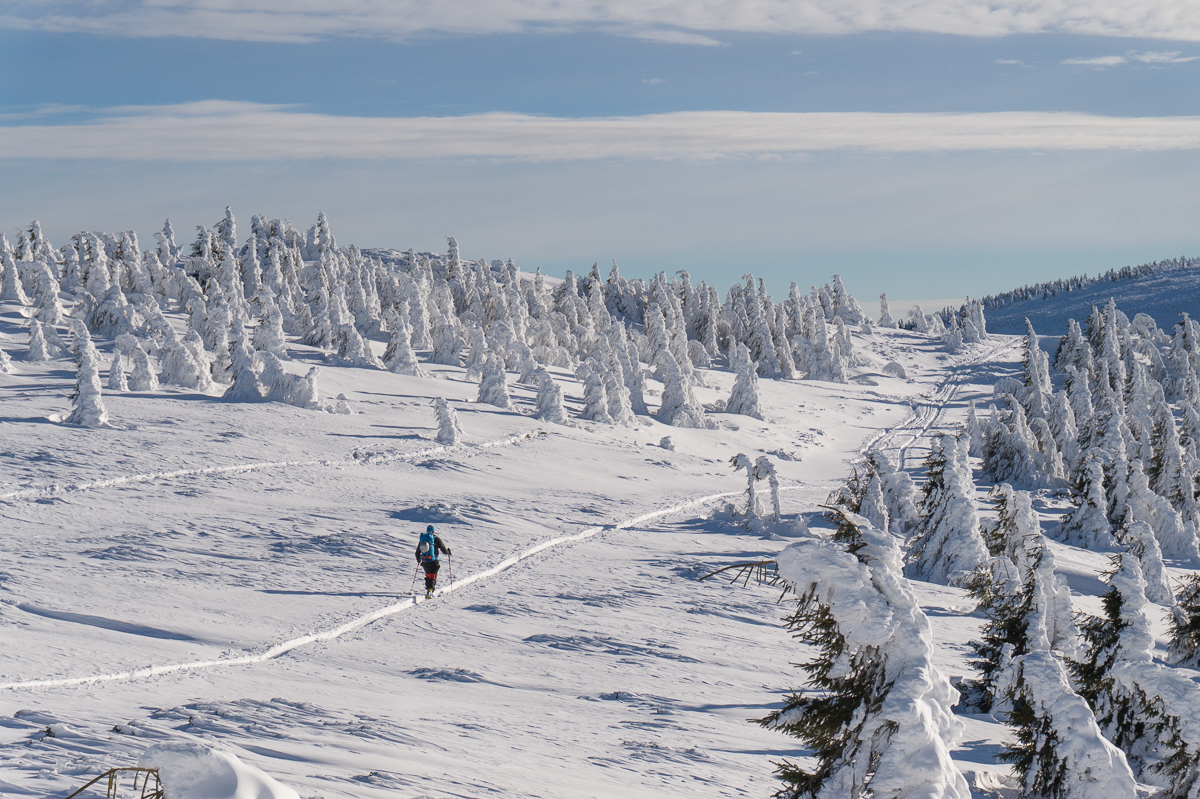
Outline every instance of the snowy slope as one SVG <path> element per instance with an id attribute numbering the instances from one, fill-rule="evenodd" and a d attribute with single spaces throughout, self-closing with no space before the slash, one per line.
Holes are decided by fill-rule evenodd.
<path id="1" fill-rule="evenodd" d="M 1065 334 L 1068 320 L 1073 317 L 1082 324 L 1087 319 L 1093 306 L 1103 307 L 1113 296 L 1122 310 L 1131 318 L 1138 313 L 1146 313 L 1155 318 L 1160 327 L 1168 330 L 1185 312 L 1194 318 L 1200 313 L 1200 296 L 1195 289 L 1200 283 L 1200 266 L 1187 266 L 1118 281 L 1101 281 L 1074 291 L 1061 293 L 1044 299 L 1039 298 L 1017 302 L 999 309 L 990 309 L 986 312 L 989 331 L 1019 335 L 1025 332 L 1025 318 L 1029 319 L 1041 335 L 1060 335 Z"/>
<path id="2" fill-rule="evenodd" d="M 697 581 L 697 576 L 728 562 L 771 555 L 782 546 L 710 516 L 720 502 L 703 503 L 623 530 L 612 525 L 704 496 L 743 489 L 727 460 L 735 453 L 780 452 L 786 513 L 812 515 L 867 440 L 906 448 L 916 464 L 921 433 L 947 420 L 941 406 L 958 395 L 958 384 L 936 342 L 898 331 L 861 343 L 906 366 L 912 383 L 862 369 L 861 385 L 761 381 L 767 421 L 718 414 L 719 430 L 681 430 L 646 421 L 634 427 L 541 425 L 522 415 L 468 402 L 477 388 L 455 367 L 434 366 L 426 379 L 325 364 L 322 393 L 345 393 L 355 413 L 345 417 L 270 403 L 242 404 L 178 390 L 105 396 L 116 429 L 79 430 L 46 421 L 64 409 L 72 376 L 66 364 L 21 365 L 16 309 L 5 307 L 0 345 L 18 357 L 16 373 L 0 376 L 5 404 L 2 501 L 5 558 L 0 569 L 0 795 L 60 795 L 106 766 L 134 763 L 143 747 L 162 741 L 204 741 L 234 753 L 308 796 L 481 795 L 554 796 L 771 793 L 771 760 L 798 755 L 793 742 L 747 722 L 766 713 L 797 680 L 797 651 L 780 628 L 774 591 Z M 552 547 L 470 587 L 407 608 L 415 532 L 432 521 L 454 550 L 454 578 L 464 579 L 548 539 L 603 528 L 585 541 Z M 254 665 L 223 665 L 292 639 L 359 620 L 382 608 L 397 611 L 329 641 L 306 644 Z M 433 453 L 431 396 L 453 399 L 466 432 L 465 446 Z M 716 370 L 696 392 L 704 403 L 727 395 L 733 376 Z M 963 597 L 940 590 L 933 601 L 963 611 Z M 182 666 L 149 676 L 127 676 L 149 666 Z M 532 392 L 518 388 L 517 402 L 527 408 Z M 578 404 L 579 384 L 560 376 Z M 674 440 L 674 452 L 657 446 L 665 434 Z M 320 359 L 296 345 L 298 361 Z"/>
<path id="3" fill-rule="evenodd" d="M 0 304 L 0 346 L 14 355 L 15 373 L 0 376 L 3 407 L 0 488 L 0 796 L 62 796 L 106 767 L 134 764 L 152 744 L 201 742 L 235 755 L 307 797 L 483 796 L 767 796 L 776 789 L 772 762 L 803 757 L 795 740 L 753 725 L 803 680 L 794 664 L 807 656 L 782 629 L 776 590 L 697 580 L 712 568 L 776 555 L 788 540 L 747 534 L 722 507 L 746 483 L 728 464 L 736 452 L 773 457 L 784 485 L 783 510 L 821 528 L 818 507 L 867 446 L 882 447 L 918 478 L 930 435 L 961 424 L 967 400 L 990 397 L 995 380 L 1016 373 L 1020 342 L 1001 336 L 949 356 L 938 340 L 897 330 L 854 339 L 872 363 L 901 362 L 908 381 L 859 367 L 850 383 L 760 380 L 765 421 L 719 413 L 717 430 L 676 429 L 642 417 L 634 427 L 544 425 L 520 413 L 472 403 L 477 387 L 458 367 L 429 365 L 426 379 L 342 366 L 315 350 L 289 342 L 295 371 L 320 363 L 322 395 L 345 394 L 354 413 L 344 416 L 267 403 L 237 403 L 179 389 L 104 395 L 115 429 L 77 429 L 47 421 L 69 407 L 70 363 L 22 364 L 26 335 L 15 306 Z M 982 623 L 962 589 L 912 583 L 936 637 L 935 665 L 953 677 L 971 676 L 966 647 Z M 953 757 L 975 787 L 997 785 L 1009 768 L 996 760 L 1008 731 L 989 717 L 967 716 L 967 733 Z M 416 532 L 432 522 L 454 551 L 442 596 L 410 601 Z M 1054 554 L 1080 609 L 1097 613 L 1107 555 L 1054 544 Z M 467 434 L 462 446 L 444 449 L 434 442 L 433 396 L 451 399 Z M 705 369 L 701 403 L 728 397 L 733 375 Z M 1034 504 L 1049 522 L 1065 503 L 1043 492 Z M 556 370 L 575 412 L 583 389 L 572 376 Z M 518 409 L 530 409 L 533 391 L 514 386 Z"/>

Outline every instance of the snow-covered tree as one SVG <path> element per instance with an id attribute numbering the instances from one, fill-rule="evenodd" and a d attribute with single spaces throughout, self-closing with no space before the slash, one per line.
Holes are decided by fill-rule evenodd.
<path id="1" fill-rule="evenodd" d="M 762 421 L 763 417 L 759 404 L 757 367 L 750 358 L 749 348 L 739 342 L 731 348 L 731 367 L 735 374 L 735 382 L 729 399 L 724 410 L 729 413 L 746 415 Z"/>
<path id="2" fill-rule="evenodd" d="M 657 416 L 658 421 L 674 426 L 708 429 L 713 425 L 706 417 L 703 409 L 695 397 L 690 384 L 669 352 L 660 360 L 660 367 L 663 372 L 664 387 L 661 404 Z"/>
<path id="3" fill-rule="evenodd" d="M 929 624 L 911 589 L 900 575 L 901 555 L 896 538 L 871 526 L 863 517 L 847 513 L 851 533 L 837 541 L 805 540 L 785 548 L 778 558 L 779 575 L 798 597 L 797 608 L 787 619 L 789 631 L 802 642 L 817 648 L 817 655 L 805 665 L 808 687 L 787 697 L 783 708 L 760 720 L 763 725 L 799 738 L 817 761 L 812 770 L 785 761 L 776 771 L 786 786 L 776 795 L 790 799 L 825 797 L 927 797 L 931 799 L 966 799 L 971 795 L 967 783 L 952 762 L 949 751 L 961 735 L 962 725 L 949 710 L 958 697 L 947 678 L 933 663 L 933 642 Z"/>
<path id="4" fill-rule="evenodd" d="M 538 382 L 538 391 L 536 398 L 534 417 L 540 420 L 562 425 L 566 425 L 570 423 L 563 405 L 563 398 L 561 389 L 554 381 L 547 370 L 542 367 L 538 367 L 535 374 Z"/>
<path id="5" fill-rule="evenodd" d="M 483 373 L 476 401 L 504 409 L 511 409 L 512 405 L 508 391 L 506 376 L 503 365 L 498 356 L 493 353 L 489 353 L 483 367 Z"/>
<path id="6" fill-rule="evenodd" d="M 456 446 L 460 443 L 463 432 L 460 425 L 456 411 L 441 397 L 434 398 L 435 412 L 438 424 L 437 442 L 447 446 Z"/>
<path id="7" fill-rule="evenodd" d="M 1200 670 L 1200 574 L 1193 573 L 1182 580 L 1176 592 L 1176 604 L 1173 609 L 1170 624 L 1171 637 L 1168 647 L 1169 657 L 1172 664 Z"/>
<path id="8" fill-rule="evenodd" d="M 886 294 L 881 292 L 880 299 L 880 315 L 878 327 L 887 329 L 891 329 L 896 327 L 895 321 L 891 315 Z"/>
<path id="9" fill-rule="evenodd" d="M 905 573 L 909 578 L 944 584 L 954 584 L 964 581 L 979 567 L 987 562 L 988 554 L 980 533 L 979 521 L 974 499 L 974 489 L 968 459 L 966 441 L 945 433 L 933 446 L 926 462 L 927 481 L 921 502 L 921 517 L 910 549 Z"/>
<path id="10" fill-rule="evenodd" d="M 383 357 L 384 366 L 393 373 L 421 377 L 425 376 L 411 344 L 412 329 L 409 321 L 410 317 L 409 308 L 407 300 L 401 300 L 398 311 L 388 310 L 387 317 L 390 334 L 389 341 Z"/>
<path id="11" fill-rule="evenodd" d="M 259 378 L 258 367 L 256 360 L 256 353 L 250 342 L 250 335 L 239 320 L 234 322 L 232 331 L 230 372 L 233 381 L 223 395 L 225 399 L 244 402 L 259 401 L 263 398 L 263 388 Z"/>
<path id="12" fill-rule="evenodd" d="M 102 392 L 99 371 L 99 355 L 82 320 L 76 319 L 72 328 L 75 339 L 72 346 L 77 368 L 76 382 L 70 397 L 72 401 L 72 412 L 64 421 L 68 424 L 84 427 L 109 427 L 108 414 L 102 398 Z"/>

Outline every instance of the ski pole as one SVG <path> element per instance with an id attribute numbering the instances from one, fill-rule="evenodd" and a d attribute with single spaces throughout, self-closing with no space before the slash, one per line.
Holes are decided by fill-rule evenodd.
<path id="1" fill-rule="evenodd" d="M 415 584 L 417 576 L 420 572 L 420 566 L 418 565 L 414 571 L 412 581 L 410 585 L 410 595 L 414 594 L 415 588 Z"/>

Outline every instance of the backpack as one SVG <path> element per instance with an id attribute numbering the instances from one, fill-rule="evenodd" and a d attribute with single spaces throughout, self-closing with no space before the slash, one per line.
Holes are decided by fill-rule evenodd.
<path id="1" fill-rule="evenodd" d="M 420 535 L 418 547 L 420 550 L 422 543 L 428 546 L 422 554 L 422 560 L 428 560 L 435 561 L 439 560 L 436 545 L 436 538 L 433 533 L 425 532 Z"/>

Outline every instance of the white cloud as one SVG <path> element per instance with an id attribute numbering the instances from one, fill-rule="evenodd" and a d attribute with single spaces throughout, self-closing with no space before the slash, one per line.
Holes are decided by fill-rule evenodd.
<path id="1" fill-rule="evenodd" d="M 1020 60 L 1003 59 L 999 59 L 994 62 L 1000 65 L 1008 65 L 1025 66 L 1024 62 Z"/>
<path id="2" fill-rule="evenodd" d="M 643 79 L 642 82 L 644 84 L 653 86 L 654 85 L 659 85 L 665 82 L 663 78 L 650 78 L 648 79 Z"/>
<path id="3" fill-rule="evenodd" d="M 713 45 L 717 41 L 702 34 L 723 31 L 779 33 L 845 34 L 867 31 L 916 31 L 975 36 L 993 36 L 1051 32 L 1200 42 L 1200 5 L 1193 0 L 1147 0 L 1135 3 L 1110 0 L 771 0 L 508 0 L 340 0 L 336 5 L 316 0 L 90 0 L 87 4 L 65 0 L 8 0 L 0 17 L 0 27 L 85 32 L 114 36 L 179 36 L 238 40 L 303 42 L 338 36 L 403 38 L 427 32 L 471 34 L 530 31 L 599 30 L 675 43 Z"/>
<path id="4" fill-rule="evenodd" d="M 894 153 L 1021 150 L 1030 151 L 1155 151 L 1200 149 L 1200 117 L 1106 117 L 1075 113 L 1015 112 L 981 113 L 790 113 L 719 111 L 683 112 L 626 117 L 562 118 L 503 113 L 448 117 L 387 118 L 331 116 L 245 102 L 211 101 L 178 105 L 108 109 L 86 124 L 0 126 L 0 152 L 10 158 L 224 161 L 316 159 L 408 159 L 477 158 L 537 161 L 642 160 L 706 160 L 743 157 L 769 158 L 838 150 Z"/>
<path id="5" fill-rule="evenodd" d="M 1163 52 L 1159 51 L 1149 51 L 1141 53 L 1131 51 L 1123 55 L 1118 55 L 1087 58 L 1073 58 L 1064 60 L 1060 63 L 1068 65 L 1078 65 L 1102 67 L 1121 66 L 1132 62 L 1148 64 L 1174 64 L 1191 62 L 1200 59 L 1200 56 L 1183 56 L 1180 51 Z"/>

